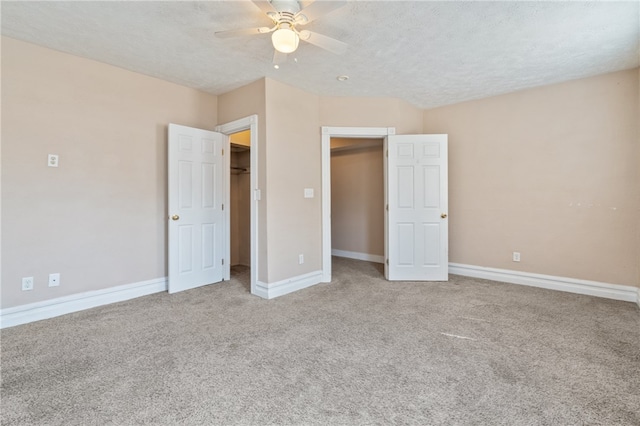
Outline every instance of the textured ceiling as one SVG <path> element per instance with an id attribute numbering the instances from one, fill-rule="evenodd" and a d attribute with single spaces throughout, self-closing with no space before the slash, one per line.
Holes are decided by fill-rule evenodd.
<path id="1" fill-rule="evenodd" d="M 217 94 L 224 93 L 265 76 L 318 94 L 338 96 L 368 96 L 401 98 L 419 107 L 426 108 L 515 91 L 520 89 L 636 67 L 640 65 L 640 5 L 639 1 L 619 2 L 493 2 L 349 1 L 347 5 L 309 24 L 306 28 L 344 41 L 350 46 L 344 55 L 338 56 L 306 43 L 277 71 L 271 64 L 273 49 L 268 35 L 223 39 L 214 37 L 214 31 L 269 25 L 269 20 L 251 1 L 159 2 L 19 2 L 1 1 L 1 34 Z M 348 82 L 337 82 L 337 75 L 350 75 Z"/>

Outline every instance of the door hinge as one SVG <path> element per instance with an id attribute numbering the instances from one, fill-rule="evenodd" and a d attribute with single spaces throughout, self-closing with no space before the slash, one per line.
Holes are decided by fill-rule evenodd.
<path id="1" fill-rule="evenodd" d="M 224 149 L 222 149 L 222 156 L 224 156 Z"/>
<path id="2" fill-rule="evenodd" d="M 388 212 L 389 208 L 389 206 L 387 203 L 386 205 L 386 209 Z"/>
<path id="3" fill-rule="evenodd" d="M 222 265 L 224 265 L 224 259 L 221 260 Z"/>
<path id="4" fill-rule="evenodd" d="M 388 157 L 388 151 L 387 149 L 385 153 L 386 157 Z"/>
<path id="5" fill-rule="evenodd" d="M 222 204 L 221 209 L 223 212 L 224 210 L 224 204 Z"/>
<path id="6" fill-rule="evenodd" d="M 388 265 L 389 265 L 389 259 L 386 259 L 385 263 Z"/>

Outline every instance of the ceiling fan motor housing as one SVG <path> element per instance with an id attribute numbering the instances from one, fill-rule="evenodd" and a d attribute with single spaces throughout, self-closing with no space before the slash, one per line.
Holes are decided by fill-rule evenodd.
<path id="1" fill-rule="evenodd" d="M 215 32 L 216 36 L 224 38 L 229 37 L 247 35 L 252 35 L 272 33 L 272 43 L 277 52 L 286 54 L 294 52 L 297 48 L 300 40 L 337 54 L 343 54 L 347 47 L 345 43 L 327 36 L 307 30 L 299 30 L 296 26 L 303 26 L 345 5 L 347 0 L 322 1 L 316 0 L 303 8 L 301 3 L 296 0 L 253 0 L 254 4 L 274 22 L 272 28 L 266 27 L 252 28 Z M 278 64 L 275 58 L 274 63 Z"/>
<path id="2" fill-rule="evenodd" d="M 300 11 L 301 9 L 299 2 L 296 0 L 271 0 L 272 5 L 279 13 L 286 12 L 291 13 L 289 14 L 294 15 Z"/>

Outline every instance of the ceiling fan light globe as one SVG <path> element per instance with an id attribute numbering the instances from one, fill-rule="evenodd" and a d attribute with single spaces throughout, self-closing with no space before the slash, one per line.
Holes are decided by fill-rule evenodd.
<path id="1" fill-rule="evenodd" d="M 299 38 L 297 34 L 292 30 L 288 28 L 281 28 L 272 33 L 272 41 L 274 48 L 280 52 L 285 53 L 290 53 L 294 52 L 297 48 L 299 43 Z"/>

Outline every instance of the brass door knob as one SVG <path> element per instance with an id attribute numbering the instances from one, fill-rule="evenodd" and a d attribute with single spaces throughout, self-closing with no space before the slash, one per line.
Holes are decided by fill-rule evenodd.
<path id="1" fill-rule="evenodd" d="M 178 220 L 179 220 L 179 215 L 174 215 L 170 218 L 175 221 Z"/>
<path id="2" fill-rule="evenodd" d="M 446 213 L 442 213 L 441 215 L 441 219 L 442 217 L 443 219 L 447 217 L 447 214 Z"/>

